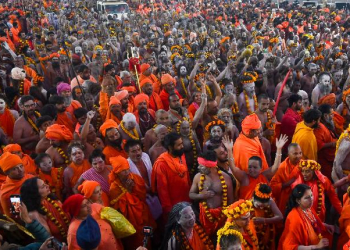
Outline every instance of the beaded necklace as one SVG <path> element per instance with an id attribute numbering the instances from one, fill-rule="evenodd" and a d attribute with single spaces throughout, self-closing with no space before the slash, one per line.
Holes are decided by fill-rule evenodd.
<path id="1" fill-rule="evenodd" d="M 222 208 L 228 207 L 227 206 L 227 195 L 228 197 L 227 186 L 224 177 L 221 170 L 220 170 L 216 167 L 220 180 L 222 187 Z M 208 209 L 208 206 L 206 201 L 202 201 L 202 204 L 204 208 L 206 217 L 208 218 L 210 222 L 219 221 L 225 216 L 224 213 L 221 213 L 220 217 L 218 219 L 214 219 Z M 204 189 L 204 182 L 206 178 L 204 174 L 201 174 L 199 185 L 199 192 L 202 192 Z"/>
<path id="2" fill-rule="evenodd" d="M 24 113 L 24 117 L 25 119 L 30 125 L 34 131 L 35 133 L 39 134 L 40 130 L 39 129 L 36 125 L 31 118 Z M 36 111 L 35 110 L 34 115 L 36 118 L 41 117 L 40 113 Z"/>
<path id="3" fill-rule="evenodd" d="M 22 96 L 24 95 L 24 80 L 21 80 L 19 84 L 19 95 Z"/>
<path id="4" fill-rule="evenodd" d="M 233 102 L 235 103 L 233 104 L 231 109 L 232 111 L 232 113 L 233 115 L 238 113 L 239 111 L 238 103 L 237 102 Z"/>
<path id="5" fill-rule="evenodd" d="M 318 201 L 316 213 L 319 217 L 321 212 L 322 209 L 323 195 L 322 196 L 323 191 L 321 182 L 318 180 L 317 180 L 318 196 Z"/>
<path id="6" fill-rule="evenodd" d="M 259 246 L 257 237 L 255 236 L 254 235 L 250 229 L 249 230 L 249 226 L 248 226 L 243 230 L 245 230 L 255 246 L 257 250 L 261 249 L 259 247 Z M 243 242 L 244 246 L 244 247 L 246 250 L 250 250 L 250 246 L 249 248 L 247 241 L 245 241 Z"/>
<path id="7" fill-rule="evenodd" d="M 121 129 L 131 138 L 135 140 L 140 140 L 140 138 L 136 129 L 136 126 L 132 131 L 133 134 L 130 133 L 124 126 L 124 122 L 121 122 L 120 125 Z"/>
<path id="8" fill-rule="evenodd" d="M 68 163 L 70 162 L 68 157 L 65 153 L 62 148 L 58 147 L 56 147 L 56 148 L 58 152 L 64 160 L 65 165 L 66 164 L 70 164 Z"/>
<path id="9" fill-rule="evenodd" d="M 246 105 L 248 115 L 252 114 L 253 113 L 250 108 L 250 105 L 248 96 L 245 90 L 244 89 L 244 94 Z M 257 110 L 258 109 L 258 105 L 256 96 L 255 93 L 253 97 L 254 101 L 254 110 Z"/>

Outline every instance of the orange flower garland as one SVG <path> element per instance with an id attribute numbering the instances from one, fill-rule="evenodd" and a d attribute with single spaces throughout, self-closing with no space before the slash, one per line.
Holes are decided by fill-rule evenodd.
<path id="1" fill-rule="evenodd" d="M 58 152 L 64 160 L 65 165 L 66 164 L 69 164 L 70 162 L 68 157 L 65 153 L 62 148 L 58 147 L 56 147 L 56 148 Z"/>
<path id="2" fill-rule="evenodd" d="M 249 99 L 247 94 L 245 90 L 243 90 L 246 104 L 247 111 L 248 115 L 252 114 L 253 113 L 250 108 Z M 254 110 L 257 110 L 258 108 L 258 104 L 257 99 L 255 93 L 253 97 L 254 101 Z"/>
<path id="3" fill-rule="evenodd" d="M 136 126 L 132 131 L 133 134 L 132 134 L 125 128 L 124 123 L 125 122 L 121 122 L 120 125 L 121 129 L 131 138 L 135 140 L 140 140 L 140 136 L 139 136 L 137 131 L 136 128 Z"/>
<path id="4" fill-rule="evenodd" d="M 187 97 L 188 96 L 188 92 L 185 85 L 183 78 L 179 77 L 180 78 L 180 82 L 186 96 Z M 186 75 L 187 81 L 189 79 L 188 75 L 187 77 Z"/>

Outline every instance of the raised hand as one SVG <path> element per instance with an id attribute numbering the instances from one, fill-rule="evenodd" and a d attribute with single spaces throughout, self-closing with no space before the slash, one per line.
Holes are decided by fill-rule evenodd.
<path id="1" fill-rule="evenodd" d="M 225 135 L 222 140 L 222 142 L 227 150 L 229 151 L 230 149 L 232 152 L 233 146 L 233 140 L 228 137 L 230 136 Z"/>
<path id="2" fill-rule="evenodd" d="M 91 120 L 91 118 L 92 120 L 95 115 L 95 111 L 88 111 L 87 116 L 87 118 Z"/>
<path id="3" fill-rule="evenodd" d="M 276 148 L 278 149 L 282 149 L 284 145 L 285 145 L 288 140 L 288 136 L 286 135 L 281 135 L 279 139 L 277 137 L 276 140 Z"/>

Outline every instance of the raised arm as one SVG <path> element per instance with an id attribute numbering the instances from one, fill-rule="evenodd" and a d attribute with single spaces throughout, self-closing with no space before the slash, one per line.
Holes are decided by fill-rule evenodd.
<path id="1" fill-rule="evenodd" d="M 276 146 L 277 150 L 275 159 L 274 164 L 272 167 L 266 170 L 262 173 L 268 180 L 272 180 L 271 179 L 277 171 L 279 166 L 281 162 L 282 153 L 282 149 L 285 144 L 288 140 L 288 136 L 286 135 L 281 135 L 279 139 L 276 138 Z"/>
<path id="2" fill-rule="evenodd" d="M 205 80 L 203 79 L 201 79 L 202 90 L 201 99 L 201 104 L 199 108 L 196 112 L 192 122 L 192 129 L 196 129 L 202 117 L 203 117 L 204 111 L 207 105 L 207 98 L 205 84 Z"/>
<path id="3" fill-rule="evenodd" d="M 212 82 L 214 86 L 215 92 L 215 101 L 219 104 L 220 104 L 221 96 L 222 98 L 222 93 L 221 89 L 214 76 L 210 73 L 209 73 L 207 77 L 208 77 L 208 80 Z"/>
<path id="4" fill-rule="evenodd" d="M 83 143 L 84 144 L 85 144 L 87 140 L 87 136 L 89 131 L 89 127 L 91 123 L 91 121 L 95 115 L 95 111 L 89 111 L 87 114 L 87 118 L 85 122 L 81 131 L 81 135 L 80 137 Z"/>

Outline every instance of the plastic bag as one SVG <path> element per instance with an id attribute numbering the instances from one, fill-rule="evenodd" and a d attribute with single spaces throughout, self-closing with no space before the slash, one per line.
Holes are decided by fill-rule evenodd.
<path id="1" fill-rule="evenodd" d="M 116 210 L 110 207 L 104 207 L 101 211 L 100 215 L 101 219 L 108 221 L 112 228 L 114 234 L 116 238 L 120 239 L 131 235 L 135 233 L 136 233 L 136 231 L 132 224 L 119 212 Z"/>

